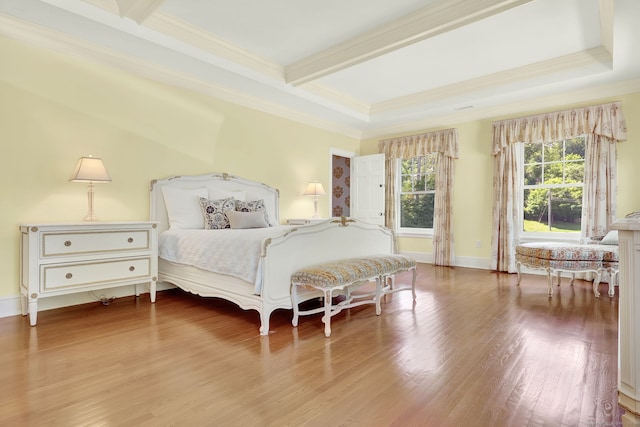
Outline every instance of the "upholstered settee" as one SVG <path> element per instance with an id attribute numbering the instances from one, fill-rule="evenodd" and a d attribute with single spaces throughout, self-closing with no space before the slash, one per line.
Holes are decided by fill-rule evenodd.
<path id="1" fill-rule="evenodd" d="M 611 232 L 604 238 L 600 240 L 593 240 L 586 244 L 573 244 L 550 242 L 538 242 L 521 244 L 516 247 L 517 286 L 521 280 L 521 266 L 536 269 L 546 270 L 548 279 L 548 290 L 549 296 L 553 296 L 553 273 L 557 275 L 557 285 L 560 286 L 560 275 L 562 271 L 572 273 L 571 283 L 572 285 L 576 273 L 581 272 L 585 273 L 590 272 L 594 274 L 593 291 L 595 296 L 599 297 L 598 287 L 603 275 L 608 274 L 609 289 L 608 293 L 611 298 L 615 292 L 614 284 L 618 273 L 618 265 L 619 261 L 617 241 L 617 233 Z"/>

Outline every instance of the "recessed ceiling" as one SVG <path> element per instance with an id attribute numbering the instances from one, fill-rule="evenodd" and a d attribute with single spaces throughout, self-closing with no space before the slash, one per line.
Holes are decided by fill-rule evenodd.
<path id="1" fill-rule="evenodd" d="M 205 93 L 222 99 L 359 138 L 385 135 L 536 108 L 551 100 L 562 103 L 575 102 L 640 90 L 640 56 L 633 52 L 633 43 L 640 42 L 640 30 L 635 18 L 640 16 L 640 0 L 623 0 L 333 0 L 318 2 L 289 0 L 0 0 L 0 34 L 131 71 L 152 79 Z"/>

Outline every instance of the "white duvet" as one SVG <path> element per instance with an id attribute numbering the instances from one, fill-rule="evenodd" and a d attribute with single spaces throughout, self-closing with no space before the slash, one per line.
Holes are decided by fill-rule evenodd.
<path id="1" fill-rule="evenodd" d="M 256 293 L 260 292 L 262 279 L 260 266 L 261 258 L 262 242 L 266 238 L 280 235 L 290 227 L 282 226 L 277 226 L 268 228 L 212 230 L 170 229 L 161 233 L 159 237 L 159 257 L 170 262 L 197 267 L 211 272 L 233 276 L 256 285 Z"/>

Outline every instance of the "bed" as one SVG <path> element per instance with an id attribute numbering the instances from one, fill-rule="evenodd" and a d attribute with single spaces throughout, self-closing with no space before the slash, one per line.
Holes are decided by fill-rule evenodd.
<path id="1" fill-rule="evenodd" d="M 395 241 L 393 233 L 386 228 L 346 218 L 334 218 L 315 224 L 300 226 L 281 225 L 279 211 L 279 191 L 267 185 L 224 173 L 194 176 L 179 176 L 151 181 L 150 189 L 150 220 L 158 222 L 159 244 L 159 281 L 177 286 L 185 291 L 205 297 L 217 297 L 233 302 L 243 309 L 258 311 L 260 316 L 260 335 L 269 334 L 269 317 L 275 309 L 291 309 L 291 275 L 301 268 L 325 262 L 354 257 L 395 253 Z M 237 228 L 204 229 L 212 225 L 211 216 L 203 213 L 202 207 L 205 199 L 219 207 L 221 200 L 235 199 L 237 206 L 250 207 L 261 201 L 253 212 L 253 218 L 259 216 L 254 212 L 266 212 L 263 226 L 254 228 L 242 226 L 242 220 Z M 297 297 L 300 302 L 319 296 L 317 292 L 309 291 Z M 187 253 L 188 259 L 178 256 Z M 216 258 L 206 261 L 201 258 Z"/>

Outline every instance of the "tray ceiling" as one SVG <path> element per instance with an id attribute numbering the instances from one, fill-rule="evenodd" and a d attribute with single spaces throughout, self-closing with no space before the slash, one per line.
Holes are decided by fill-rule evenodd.
<path id="1" fill-rule="evenodd" d="M 130 71 L 142 76 L 327 129 L 361 138 L 386 135 L 539 108 L 552 103 L 578 102 L 640 90 L 640 57 L 633 52 L 632 45 L 640 42 L 640 32 L 634 18 L 640 15 L 640 1 L 630 0 L 327 0 L 320 2 L 291 0 L 0 0 L 0 34 Z"/>

